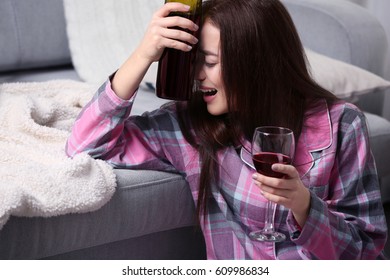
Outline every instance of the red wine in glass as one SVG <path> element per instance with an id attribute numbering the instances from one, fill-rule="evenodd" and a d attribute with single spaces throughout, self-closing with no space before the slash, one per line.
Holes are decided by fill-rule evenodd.
<path id="1" fill-rule="evenodd" d="M 267 126 L 269 127 L 259 127 L 255 129 L 254 135 L 252 141 L 252 157 L 255 168 L 259 173 L 269 177 L 282 178 L 286 175 L 272 170 L 272 165 L 276 163 L 287 164 L 291 165 L 295 150 L 295 140 L 293 132 L 289 128 Z M 268 200 L 265 215 L 265 225 L 262 230 L 252 231 L 249 235 L 251 239 L 259 241 L 278 242 L 286 240 L 286 236 L 282 233 L 275 231 L 274 226 L 273 215 L 276 205 L 276 204 Z"/>
<path id="2" fill-rule="evenodd" d="M 284 174 L 272 170 L 272 165 L 276 163 L 287 164 L 291 164 L 292 162 L 291 158 L 285 155 L 279 153 L 265 152 L 260 152 L 258 153 L 253 155 L 253 162 L 255 167 L 257 171 L 258 172 L 266 176 L 278 178 L 283 178 Z"/>

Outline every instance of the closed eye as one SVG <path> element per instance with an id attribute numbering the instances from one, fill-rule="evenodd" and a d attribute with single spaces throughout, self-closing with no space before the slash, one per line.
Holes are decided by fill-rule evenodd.
<path id="1" fill-rule="evenodd" d="M 208 63 L 206 62 L 204 63 L 206 67 L 211 68 L 215 66 L 217 64 L 215 63 Z"/>

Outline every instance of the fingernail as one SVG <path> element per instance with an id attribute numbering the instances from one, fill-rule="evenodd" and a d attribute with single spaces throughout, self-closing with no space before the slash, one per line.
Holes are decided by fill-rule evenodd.
<path id="1" fill-rule="evenodd" d="M 257 174 L 253 174 L 252 177 L 253 179 L 257 179 L 258 175 L 257 177 Z"/>
<path id="2" fill-rule="evenodd" d="M 277 171 L 281 170 L 280 169 L 279 165 L 274 164 L 271 166 L 272 170 Z"/>

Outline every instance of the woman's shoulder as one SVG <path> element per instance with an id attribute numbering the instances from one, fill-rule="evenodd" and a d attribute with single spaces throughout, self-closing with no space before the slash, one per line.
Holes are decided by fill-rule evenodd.
<path id="1" fill-rule="evenodd" d="M 353 137 L 361 139 L 368 137 L 368 129 L 366 117 L 364 113 L 355 105 L 351 103 L 343 101 L 334 103 L 330 107 L 330 115 L 334 132 L 340 140 L 345 138 L 345 137 L 349 138 Z"/>
<path id="2" fill-rule="evenodd" d="M 322 98 L 320 99 L 313 100 L 305 113 L 305 122 L 306 124 L 315 126 L 319 123 L 339 123 L 340 119 L 346 116 L 359 115 L 363 115 L 359 108 L 354 105 L 343 100 L 334 100 L 330 101 Z"/>
<path id="3" fill-rule="evenodd" d="M 339 100 L 329 105 L 329 109 L 331 117 L 332 116 L 338 116 L 339 122 L 350 124 L 357 120 L 364 121 L 365 121 L 365 116 L 363 112 L 354 104 L 343 100 Z"/>

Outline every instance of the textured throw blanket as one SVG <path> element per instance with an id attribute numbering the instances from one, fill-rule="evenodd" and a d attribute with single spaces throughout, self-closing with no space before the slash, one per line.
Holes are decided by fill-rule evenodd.
<path id="1" fill-rule="evenodd" d="M 115 176 L 111 167 L 103 161 L 93 159 L 84 153 L 72 159 L 68 158 L 63 150 L 72 125 L 81 108 L 89 101 L 96 90 L 96 86 L 74 81 L 60 80 L 40 83 L 26 83 L 0 84 L 0 230 L 11 215 L 31 217 L 36 216 L 46 217 L 69 213 L 81 213 L 96 210 L 105 204 L 113 195 L 116 184 Z"/>

